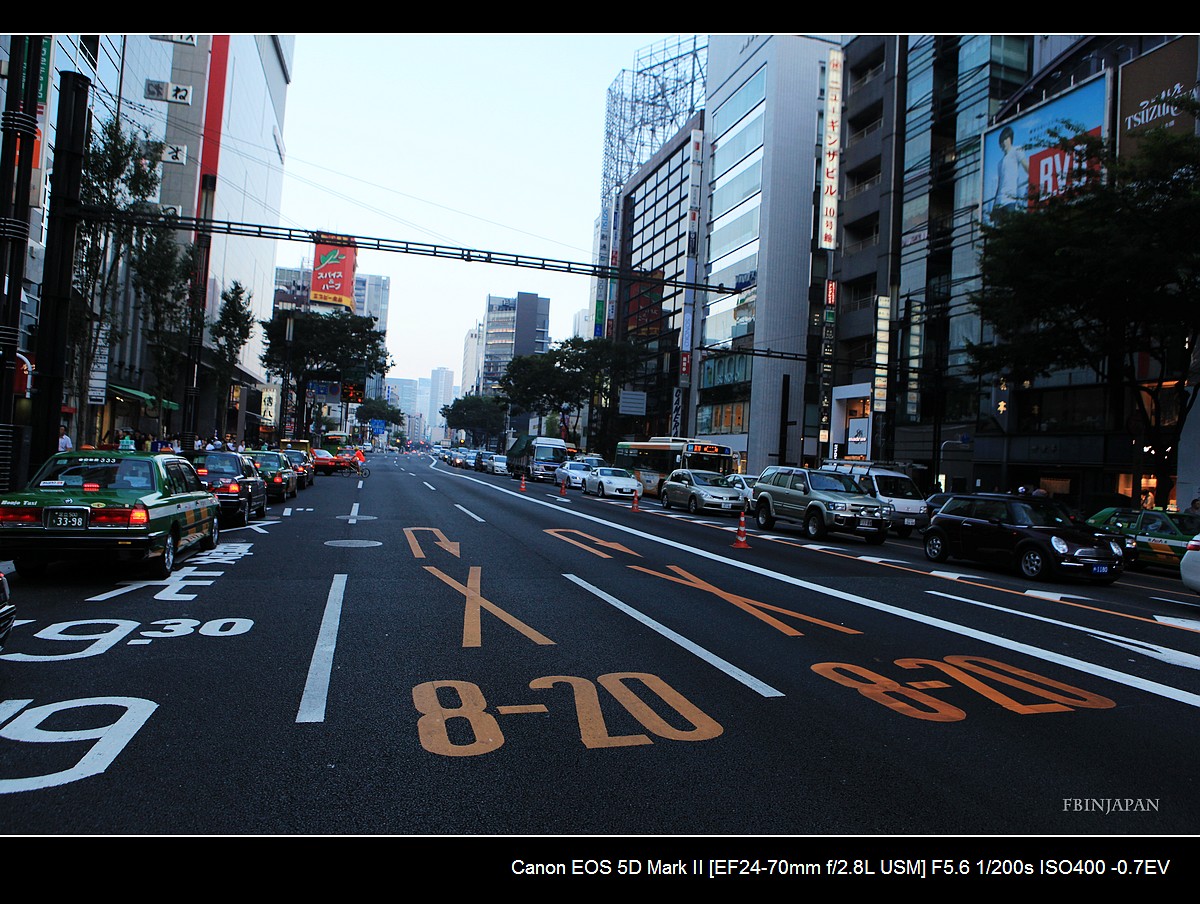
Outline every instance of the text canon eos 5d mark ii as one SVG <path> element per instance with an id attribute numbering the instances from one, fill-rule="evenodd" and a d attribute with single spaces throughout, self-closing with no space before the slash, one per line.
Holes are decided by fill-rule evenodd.
<path id="1" fill-rule="evenodd" d="M 887 537 L 892 507 L 868 496 L 852 477 L 845 474 L 791 467 L 772 466 L 764 470 L 754 486 L 752 507 L 758 526 L 763 529 L 772 529 L 777 521 L 788 521 L 801 524 L 805 537 L 818 541 L 833 532 L 858 534 L 871 544 L 882 544 Z"/>

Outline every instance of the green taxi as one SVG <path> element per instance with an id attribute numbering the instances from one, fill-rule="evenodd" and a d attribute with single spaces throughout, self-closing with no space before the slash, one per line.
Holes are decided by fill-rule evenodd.
<path id="1" fill-rule="evenodd" d="M 1086 520 L 1089 525 L 1126 536 L 1126 557 L 1132 567 L 1139 568 L 1154 565 L 1178 569 L 1189 540 L 1200 533 L 1200 516 L 1188 513 L 1157 510 L 1143 510 L 1107 507 Z"/>
<path id="2" fill-rule="evenodd" d="M 179 554 L 189 548 L 212 549 L 218 544 L 219 501 L 205 489 L 191 463 L 180 455 L 139 452 L 80 450 L 56 454 L 46 461 L 24 491 L 0 493 L 0 559 L 12 559 L 19 575 L 32 578 L 44 572 L 50 562 L 95 559 L 148 562 L 156 579 L 168 578 Z"/>

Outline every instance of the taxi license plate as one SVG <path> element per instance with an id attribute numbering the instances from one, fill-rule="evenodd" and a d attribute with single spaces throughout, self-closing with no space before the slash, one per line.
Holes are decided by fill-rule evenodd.
<path id="1" fill-rule="evenodd" d="M 47 527 L 53 529 L 78 529 L 87 527 L 86 512 L 78 510 L 51 510 L 47 517 Z"/>

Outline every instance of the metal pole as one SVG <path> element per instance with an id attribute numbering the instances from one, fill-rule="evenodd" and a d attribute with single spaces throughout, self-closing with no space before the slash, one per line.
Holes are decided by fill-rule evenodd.
<path id="1" fill-rule="evenodd" d="M 184 393 L 182 444 L 184 451 L 189 453 L 194 449 L 197 436 L 199 399 L 199 382 L 202 352 L 211 238 L 207 221 L 211 221 L 216 187 L 216 175 L 204 174 L 201 178 L 201 202 L 202 208 L 195 241 L 197 250 L 196 264 L 191 293 L 191 320 L 189 332 L 188 359 L 189 380 Z"/>

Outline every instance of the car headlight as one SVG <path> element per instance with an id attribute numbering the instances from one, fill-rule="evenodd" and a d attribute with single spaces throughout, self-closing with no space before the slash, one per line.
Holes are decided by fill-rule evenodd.
<path id="1" fill-rule="evenodd" d="M 1069 547 L 1066 541 L 1057 536 L 1052 536 L 1050 541 L 1053 548 L 1061 554 L 1067 554 Z"/>
<path id="2" fill-rule="evenodd" d="M 832 502 L 828 504 L 828 509 L 836 511 L 844 511 L 847 507 L 846 503 L 842 502 Z"/>
<path id="3" fill-rule="evenodd" d="M 1110 548 L 1115 556 L 1119 558 L 1123 556 L 1123 551 L 1119 544 L 1114 541 L 1109 541 Z"/>

